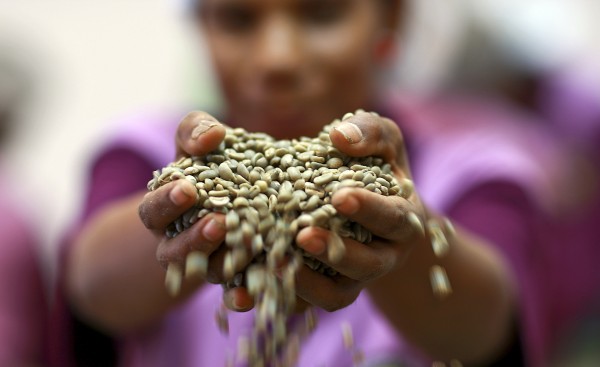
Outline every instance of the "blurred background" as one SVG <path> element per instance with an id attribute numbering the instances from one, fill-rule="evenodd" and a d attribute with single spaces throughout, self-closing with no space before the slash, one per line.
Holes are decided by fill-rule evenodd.
<path id="1" fill-rule="evenodd" d="M 116 0 L 94 1 L 59 0 L 2 0 L 0 4 L 0 64 L 2 103 L 13 106 L 16 111 L 10 137 L 2 145 L 2 159 L 10 174 L 24 186 L 22 192 L 33 193 L 26 198 L 35 209 L 31 214 L 44 240 L 44 252 L 51 257 L 52 249 L 74 211 L 81 194 L 82 166 L 88 156 L 122 116 L 146 109 L 183 108 L 201 103 L 204 109 L 218 102 L 202 47 L 202 41 L 185 13 L 185 0 Z M 410 3 L 410 12 L 396 70 L 397 86 L 416 92 L 427 93 L 433 90 L 454 88 L 491 93 L 529 107 L 533 104 L 535 81 L 548 75 L 569 75 L 568 79 L 586 87 L 600 102 L 600 24 L 596 19 L 600 12 L 600 2 L 593 0 L 533 0 L 524 3 L 516 0 L 419 0 Z"/>
<path id="2" fill-rule="evenodd" d="M 82 195 L 80 188 L 85 177 L 84 162 L 123 116 L 147 109 L 185 109 L 193 105 L 209 108 L 219 101 L 202 48 L 202 41 L 185 14 L 184 0 L 52 0 L 0 0 L 0 107 L 14 110 L 9 137 L 2 144 L 0 158 L 8 175 L 22 187 L 20 191 L 43 241 L 41 249 L 50 280 L 55 271 L 52 267 L 54 250 Z M 488 93 L 542 115 L 547 112 L 539 108 L 539 86 L 545 82 L 557 80 L 585 93 L 586 106 L 600 107 L 600 0 L 443 0 L 418 0 L 410 3 L 411 11 L 396 70 L 397 86 L 413 92 L 426 93 L 440 89 L 455 89 Z M 555 119 L 567 132 L 570 123 L 599 124 L 598 120 L 571 117 Z M 566 106 L 580 112 L 580 107 Z"/>
<path id="3" fill-rule="evenodd" d="M 59 0 L 1 0 L 0 7 L 0 94 L 3 103 L 16 109 L 9 136 L 3 143 L 0 156 L 9 175 L 22 187 L 19 193 L 29 192 L 25 200 L 44 241 L 43 252 L 49 257 L 66 224 L 73 215 L 82 194 L 80 187 L 84 177 L 83 166 L 88 156 L 111 130 L 117 120 L 125 115 L 149 108 L 176 108 L 191 104 L 195 95 L 207 95 L 209 78 L 200 78 L 204 68 L 197 37 L 193 38 L 180 4 L 163 0 L 116 0 L 94 1 Z"/>

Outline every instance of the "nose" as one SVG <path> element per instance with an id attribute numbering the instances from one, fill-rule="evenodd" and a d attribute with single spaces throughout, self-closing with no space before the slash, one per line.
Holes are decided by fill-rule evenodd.
<path id="1" fill-rule="evenodd" d="M 266 20 L 260 32 L 254 52 L 256 72 L 260 74 L 268 83 L 278 86 L 286 86 L 297 81 L 302 61 L 301 35 L 297 26 L 283 15 L 278 15 Z"/>

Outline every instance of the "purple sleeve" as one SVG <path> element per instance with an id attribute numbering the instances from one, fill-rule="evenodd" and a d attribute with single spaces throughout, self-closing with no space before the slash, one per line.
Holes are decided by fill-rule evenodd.
<path id="1" fill-rule="evenodd" d="M 0 259 L 0 366 L 42 365 L 44 361 L 44 354 L 47 319 L 45 293 L 39 261 L 37 254 L 37 244 L 31 233 L 31 229 L 15 217 L 13 212 L 0 204 L 0 209 L 2 216 L 0 223 L 0 237 L 2 252 Z"/>
<path id="2" fill-rule="evenodd" d="M 121 146 L 108 149 L 96 159 L 89 174 L 88 185 L 83 210 L 78 220 L 68 232 L 61 244 L 59 255 L 59 269 L 64 270 L 70 248 L 73 243 L 73 239 L 87 219 L 105 205 L 134 193 L 146 190 L 146 185 L 152 176 L 152 171 L 156 168 L 136 150 Z M 65 275 L 63 271 L 59 271 L 57 286 L 54 290 L 54 300 L 50 318 L 50 332 L 54 336 L 50 341 L 49 353 L 50 357 L 50 366 L 62 367 L 74 366 L 78 363 L 86 363 L 81 358 L 94 358 L 101 356 L 112 362 L 112 358 L 114 351 L 113 341 L 107 336 L 93 329 L 78 319 L 76 314 L 70 310 L 64 289 Z M 110 366 L 109 363 L 96 362 Z"/>
<path id="3" fill-rule="evenodd" d="M 505 258 L 508 265 L 512 271 L 518 287 L 518 306 L 516 318 L 519 324 L 519 336 L 522 341 L 526 357 L 535 367 L 543 357 L 548 335 L 540 328 L 552 300 L 542 293 L 542 289 L 537 282 L 544 268 L 543 256 L 536 256 L 542 249 L 543 244 L 544 215 L 521 188 L 508 182 L 495 182 L 482 185 L 473 189 L 454 204 L 448 213 L 454 222 L 481 236 L 494 246 Z"/>
<path id="4" fill-rule="evenodd" d="M 493 244 L 505 255 L 510 264 L 519 266 L 515 271 L 522 272 L 527 270 L 522 268 L 523 262 L 530 258 L 530 254 L 534 251 L 537 241 L 537 228 L 540 224 L 540 213 L 523 190 L 513 184 L 500 182 L 495 182 L 482 185 L 472 190 L 453 205 L 449 212 L 449 216 L 457 223 L 478 234 Z"/>
<path id="5" fill-rule="evenodd" d="M 124 147 L 112 149 L 100 156 L 94 165 L 90 175 L 90 180 L 89 189 L 87 193 L 83 215 L 84 220 L 104 205 L 110 202 L 134 193 L 147 190 L 146 186 L 148 181 L 152 178 L 152 171 L 160 167 L 153 166 L 149 161 L 133 150 Z"/>
<path id="6" fill-rule="evenodd" d="M 50 343 L 50 366 L 68 367 L 86 363 L 88 358 L 90 363 L 97 365 L 113 365 L 114 363 L 104 363 L 96 358 L 110 360 L 115 350 L 112 340 L 92 329 L 77 319 L 77 315 L 69 307 L 64 287 L 65 283 L 64 269 L 73 240 L 89 218 L 107 204 L 135 193 L 147 191 L 147 183 L 152 177 L 152 171 L 165 165 L 174 155 L 173 137 L 180 117 L 180 113 L 167 113 L 152 111 L 147 111 L 141 115 L 137 114 L 124 118 L 119 125 L 123 128 L 116 132 L 88 165 L 86 188 L 81 210 L 78 216 L 65 233 L 59 247 L 58 262 L 59 275 L 56 287 L 52 290 L 54 295 L 51 311 L 50 324 L 52 336 Z M 82 357 L 87 360 L 81 362 Z"/>

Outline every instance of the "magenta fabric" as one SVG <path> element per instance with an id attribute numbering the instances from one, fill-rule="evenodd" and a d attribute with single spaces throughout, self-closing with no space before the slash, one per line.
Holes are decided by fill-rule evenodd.
<path id="1" fill-rule="evenodd" d="M 410 148 L 411 164 L 417 188 L 424 201 L 433 209 L 450 216 L 453 220 L 487 239 L 504 254 L 518 281 L 520 298 L 520 330 L 530 366 L 543 366 L 553 342 L 554 335 L 584 301 L 596 281 L 590 278 L 585 285 L 574 278 L 563 288 L 556 289 L 547 284 L 547 278 L 560 281 L 559 258 L 577 264 L 579 257 L 586 256 L 584 245 L 576 255 L 567 251 L 557 238 L 558 230 L 549 232 L 554 217 L 560 210 L 560 178 L 567 163 L 558 146 L 545 132 L 538 130 L 528 117 L 487 101 L 457 98 L 421 101 L 393 95 L 385 110 L 400 124 Z M 150 330 L 142 335 L 130 336 L 121 346 L 123 353 L 121 366 L 194 366 L 223 365 L 228 354 L 236 350 L 237 336 L 251 326 L 252 312 L 232 315 L 232 334 L 228 339 L 219 333 L 214 322 L 215 307 L 220 304 L 220 287 L 208 286 Z M 83 218 L 110 201 L 138 190 L 145 190 L 145 184 L 151 177 L 151 170 L 161 167 L 174 158 L 174 133 L 177 123 L 185 114 L 149 114 L 124 122 L 124 128 L 96 157 L 91 167 L 90 187 Z M 371 361 L 392 356 L 419 365 L 413 353 L 372 304 L 367 293 L 363 292 L 353 305 L 334 313 L 320 312 L 320 326 L 303 344 L 301 366 L 351 366 L 351 357 L 341 344 L 340 320 L 350 321 L 359 347 Z M 580 298 L 562 299 L 578 293 Z M 576 274 L 583 279 L 586 274 Z"/>
<path id="2" fill-rule="evenodd" d="M 541 82 L 540 91 L 537 100 L 537 107 L 556 131 L 560 134 L 567 137 L 580 144 L 595 146 L 596 159 L 600 159 L 600 126 L 600 87 L 593 75 L 582 74 L 580 70 L 567 68 L 563 70 L 558 70 L 545 76 Z"/>
<path id="3" fill-rule="evenodd" d="M 596 228 L 600 222 L 600 196 L 593 197 L 582 209 L 574 210 L 564 198 L 573 184 L 571 154 L 544 121 L 540 121 L 528 114 L 479 98 L 457 97 L 420 101 L 404 99 L 400 102 L 412 138 L 421 144 L 421 153 L 413 164 L 416 184 L 428 204 L 439 211 L 447 213 L 456 221 L 492 242 L 506 257 L 519 285 L 521 335 L 528 363 L 532 366 L 547 366 L 562 335 L 577 317 L 600 292 L 600 276 L 594 265 L 600 257 L 600 247 L 596 245 L 599 232 Z"/>
<path id="4" fill-rule="evenodd" d="M 163 322 L 152 331 L 136 337 L 129 338 L 124 349 L 128 352 L 122 363 L 123 366 L 224 366 L 226 359 L 234 356 L 237 350 L 237 341 L 240 336 L 246 335 L 252 326 L 254 312 L 240 313 L 229 312 L 230 335 L 223 335 L 216 326 L 215 313 L 220 304 L 222 289 L 218 286 L 207 286 L 188 302 L 165 318 Z M 363 295 L 352 305 L 335 313 L 317 312 L 319 322 L 316 330 L 304 341 L 299 366 L 352 366 L 352 354 L 343 347 L 341 328 L 342 322 L 350 322 L 354 331 L 355 341 L 361 350 L 373 361 L 394 357 L 399 360 L 404 348 L 399 338 L 375 309 L 367 297 Z M 300 326 L 302 315 L 291 324 Z M 409 359 L 407 354 L 404 359 Z"/>
<path id="5" fill-rule="evenodd" d="M 125 339 L 120 346 L 123 355 L 120 366 L 219 366 L 225 364 L 225 360 L 237 350 L 237 338 L 251 327 L 254 312 L 230 313 L 231 334 L 228 338 L 221 334 L 215 323 L 215 311 L 220 304 L 222 291 L 220 286 L 207 285 L 188 302 L 170 314 L 150 331 L 142 335 L 136 335 Z M 146 183 L 151 179 L 153 170 L 161 167 L 173 159 L 174 155 L 173 137 L 177 122 L 184 116 L 176 114 L 169 116 L 163 114 L 158 119 L 156 115 L 142 117 L 135 121 L 128 121 L 122 125 L 128 127 L 125 133 L 119 134 L 95 160 L 90 178 L 90 190 L 82 216 L 87 217 L 109 201 L 140 190 L 145 190 Z M 319 311 L 320 327 L 304 342 L 302 358 L 298 366 L 352 366 L 352 354 L 343 347 L 341 321 L 350 321 L 361 350 L 373 361 L 393 359 L 409 361 L 414 358 L 395 331 L 388 325 L 365 294 L 350 307 L 332 314 Z M 115 177 L 119 178 L 115 185 Z"/>
<path id="6" fill-rule="evenodd" d="M 0 366 L 44 366 L 46 362 L 47 306 L 46 291 L 42 277 L 42 271 L 37 238 L 37 234 L 33 230 L 33 226 L 26 221 L 23 216 L 25 203 L 14 201 L 14 191 L 5 184 L 7 177 L 0 177 L 0 248 L 2 252 L 0 260 Z"/>
<path id="7" fill-rule="evenodd" d="M 573 329 L 586 322 L 586 317 L 597 318 L 600 314 L 598 299 L 600 299 L 600 274 L 597 270 L 597 264 L 600 257 L 600 246 L 598 246 L 600 235 L 600 87 L 596 76 L 598 71 L 584 68 L 575 68 L 567 65 L 561 69 L 554 70 L 542 78 L 536 106 L 540 114 L 545 117 L 554 133 L 566 141 L 573 150 L 577 151 L 588 165 L 592 172 L 582 172 L 581 177 L 571 190 L 586 191 L 584 199 L 579 201 L 572 207 L 562 213 L 559 226 L 560 230 L 554 239 L 557 245 L 551 249 L 551 259 L 562 259 L 551 264 L 556 269 L 553 274 L 559 273 L 564 275 L 554 277 L 544 284 L 551 292 L 559 291 L 560 297 L 556 297 L 551 318 L 559 319 L 561 315 L 569 315 L 568 320 L 562 323 L 559 337 L 563 344 L 559 348 L 567 345 L 573 349 L 573 339 L 580 337 L 584 340 L 585 336 L 577 335 Z"/>

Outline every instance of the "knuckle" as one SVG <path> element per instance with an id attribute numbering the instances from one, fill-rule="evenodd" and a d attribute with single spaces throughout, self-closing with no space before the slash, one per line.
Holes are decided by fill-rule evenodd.
<path id="1" fill-rule="evenodd" d="M 401 225 L 406 221 L 406 213 L 403 208 L 396 204 L 390 204 L 391 208 L 388 217 L 390 219 L 384 222 L 387 228 L 385 230 L 389 233 L 394 237 L 396 237 L 405 230 L 405 226 Z"/>
<path id="2" fill-rule="evenodd" d="M 141 220 L 141 221 L 146 228 L 152 230 L 157 229 L 152 219 L 151 211 L 149 208 L 149 204 L 147 204 L 144 200 L 138 207 L 138 215 Z"/>
<path id="3" fill-rule="evenodd" d="M 397 154 L 397 152 L 402 150 L 405 144 L 404 136 L 399 128 L 392 120 L 388 119 L 383 120 L 384 123 L 381 127 L 381 138 L 379 141 L 381 146 L 380 149 L 385 152 L 387 152 L 388 158 L 391 160 L 395 158 Z"/>
<path id="4" fill-rule="evenodd" d="M 392 198 L 388 197 L 371 197 L 374 199 L 371 202 L 376 204 L 377 215 L 366 218 L 364 219 L 367 221 L 371 220 L 372 226 L 370 227 L 375 234 L 384 238 L 389 239 L 397 237 L 399 232 L 403 231 L 402 223 L 405 221 L 405 212 L 401 206 Z M 368 194 L 378 195 L 374 193 L 370 193 Z M 366 216 L 369 213 L 365 213 Z"/>
<path id="5" fill-rule="evenodd" d="M 186 229 L 179 235 L 185 238 L 186 244 L 186 248 L 190 251 L 196 250 L 205 251 L 207 246 L 203 246 L 207 242 L 202 240 L 203 237 L 201 231 L 202 231 L 202 227 L 198 225 L 193 225 Z"/>

